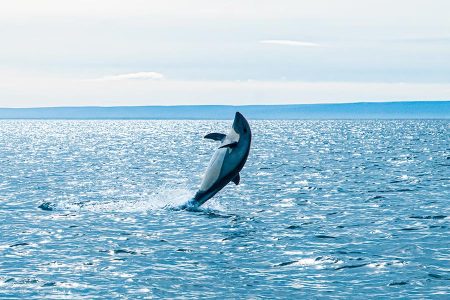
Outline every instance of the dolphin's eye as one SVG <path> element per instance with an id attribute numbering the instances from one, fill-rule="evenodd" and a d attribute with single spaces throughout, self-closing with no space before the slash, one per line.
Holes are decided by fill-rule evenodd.
<path id="1" fill-rule="evenodd" d="M 247 129 L 245 127 L 243 131 L 245 132 L 243 133 L 247 133 Z"/>

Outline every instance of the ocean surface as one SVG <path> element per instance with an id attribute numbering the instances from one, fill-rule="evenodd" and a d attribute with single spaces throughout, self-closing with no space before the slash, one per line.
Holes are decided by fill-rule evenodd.
<path id="1" fill-rule="evenodd" d="M 238 187 L 231 183 L 197 212 L 174 210 L 196 192 L 207 164 L 218 144 L 202 137 L 209 132 L 228 132 L 232 121 L 162 121 L 104 120 L 100 121 L 4 120 L 0 122 L 0 298 L 11 299 L 117 299 L 172 298 L 189 299 L 206 298 L 221 299 L 418 298 L 450 299 L 450 120 L 250 121 L 253 133 L 252 148 Z"/>

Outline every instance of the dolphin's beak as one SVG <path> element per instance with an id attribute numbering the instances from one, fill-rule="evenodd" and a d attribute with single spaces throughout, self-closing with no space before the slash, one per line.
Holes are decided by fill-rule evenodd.
<path id="1" fill-rule="evenodd" d="M 237 112 L 236 112 L 233 124 L 232 128 L 233 127 L 235 131 L 235 132 L 240 133 L 244 132 L 242 131 L 247 132 L 248 129 L 249 131 L 249 125 L 247 121 L 243 115 L 241 113 Z"/>
<path id="2" fill-rule="evenodd" d="M 242 123 L 242 119 L 244 119 L 243 115 L 241 113 L 237 112 L 236 111 L 234 121 L 232 126 L 236 131 L 237 133 L 237 131 L 240 127 L 240 126 Z"/>

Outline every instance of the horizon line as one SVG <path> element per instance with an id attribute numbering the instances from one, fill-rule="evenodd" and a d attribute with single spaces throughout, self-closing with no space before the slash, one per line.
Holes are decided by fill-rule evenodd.
<path id="1" fill-rule="evenodd" d="M 307 106 L 324 105 L 341 105 L 364 104 L 391 104 L 414 103 L 441 103 L 450 102 L 450 98 L 449 100 L 409 100 L 387 101 L 369 101 L 347 102 L 337 102 L 315 103 L 291 103 L 269 104 L 245 104 L 241 105 L 223 104 L 187 104 L 165 105 L 117 105 L 105 106 L 95 105 L 91 106 L 87 105 L 77 106 L 46 106 L 24 107 L 0 107 L 0 109 L 47 109 L 70 108 L 126 108 L 149 107 L 168 107 L 166 108 L 175 107 L 240 107 L 263 106 L 299 106 L 303 105 Z"/>

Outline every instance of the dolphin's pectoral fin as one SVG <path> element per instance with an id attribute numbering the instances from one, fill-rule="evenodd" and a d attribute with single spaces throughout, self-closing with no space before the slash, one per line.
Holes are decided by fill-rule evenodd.
<path id="1" fill-rule="evenodd" d="M 209 139 L 211 139 L 217 141 L 223 141 L 225 139 L 226 135 L 221 133 L 210 133 L 205 136 L 204 137 L 204 138 Z"/>
<path id="2" fill-rule="evenodd" d="M 233 148 L 237 146 L 238 142 L 233 142 L 226 144 L 219 147 L 220 148 L 218 149 L 227 147 L 229 148 Z"/>
<path id="3" fill-rule="evenodd" d="M 237 186 L 240 182 L 240 175 L 238 172 L 237 174 L 232 180 L 232 182 L 236 184 Z"/>

